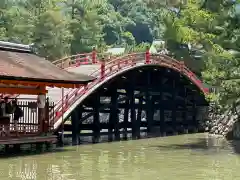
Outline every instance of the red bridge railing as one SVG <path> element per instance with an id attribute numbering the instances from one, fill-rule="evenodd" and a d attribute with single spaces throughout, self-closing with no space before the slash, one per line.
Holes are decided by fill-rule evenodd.
<path id="1" fill-rule="evenodd" d="M 112 56 L 111 54 L 107 53 L 103 53 L 99 54 L 94 48 L 93 51 L 88 53 L 81 53 L 74 55 L 63 58 L 52 62 L 55 65 L 60 68 L 65 69 L 71 67 L 79 67 L 80 65 L 84 65 L 95 64 L 100 63 L 101 59 L 104 57 L 105 60 L 110 60 L 118 56 Z"/>
<path id="2" fill-rule="evenodd" d="M 139 65 L 150 64 L 154 65 L 154 64 L 173 69 L 183 74 L 199 88 L 202 92 L 206 94 L 208 93 L 208 89 L 204 87 L 202 83 L 194 73 L 189 69 L 185 66 L 184 62 L 178 61 L 167 56 L 162 54 L 151 55 L 148 50 L 144 53 L 134 53 L 119 57 L 115 58 L 110 61 L 105 62 L 105 61 L 100 62 L 101 65 L 100 68 L 91 74 L 90 75 L 96 77 L 96 80 L 90 83 L 83 87 L 76 89 L 70 91 L 64 98 L 64 103 L 62 106 L 62 101 L 59 101 L 56 105 L 54 109 L 55 115 L 52 121 L 55 123 L 62 115 L 62 113 L 65 113 L 68 109 L 72 105 L 81 97 L 85 94 L 93 89 L 97 85 L 104 82 L 106 78 L 113 76 L 118 72 L 130 69 L 134 66 Z M 75 62 L 75 67 L 79 66 Z M 62 64 L 64 62 L 62 59 Z M 61 110 L 63 106 L 63 111 Z"/>

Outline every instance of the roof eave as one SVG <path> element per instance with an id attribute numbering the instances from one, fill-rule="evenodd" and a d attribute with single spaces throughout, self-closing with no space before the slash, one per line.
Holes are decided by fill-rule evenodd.
<path id="1" fill-rule="evenodd" d="M 94 81 L 96 78 L 90 76 L 90 79 L 84 80 L 66 80 L 50 79 L 41 79 L 33 78 L 23 77 L 7 76 L 2 76 L 0 75 L 1 80 L 11 80 L 22 81 L 39 82 L 51 83 L 55 84 L 53 83 L 62 84 L 60 83 L 65 84 L 88 84 L 90 82 Z"/>

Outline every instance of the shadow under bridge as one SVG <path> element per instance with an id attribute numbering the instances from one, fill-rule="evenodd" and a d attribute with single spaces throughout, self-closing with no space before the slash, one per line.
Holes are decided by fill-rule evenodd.
<path id="1" fill-rule="evenodd" d="M 140 130 L 144 128 L 148 135 L 155 134 L 163 135 L 188 133 L 193 132 L 200 132 L 204 131 L 204 126 L 206 118 L 208 104 L 203 91 L 187 77 L 179 72 L 167 67 L 162 67 L 158 65 L 144 65 L 142 66 L 134 67 L 126 72 L 117 75 L 99 87 L 80 103 L 71 114 L 71 123 L 64 124 L 64 131 L 72 131 L 72 136 L 73 144 L 78 144 L 79 137 L 82 130 L 91 130 L 94 142 L 98 142 L 101 134 L 108 135 L 110 141 L 114 139 L 119 140 L 122 134 L 126 140 L 128 131 L 131 128 L 132 138 L 140 138 Z"/>

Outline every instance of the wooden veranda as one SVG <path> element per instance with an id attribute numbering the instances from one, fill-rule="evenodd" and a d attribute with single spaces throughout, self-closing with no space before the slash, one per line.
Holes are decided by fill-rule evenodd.
<path id="1" fill-rule="evenodd" d="M 27 47 L 23 45 L 9 43 L 0 41 L 0 94 L 19 94 L 38 95 L 38 99 L 18 99 L 17 101 L 19 106 L 23 112 L 23 116 L 20 118 L 16 129 L 16 124 L 14 125 L 11 114 L 10 120 L 0 120 L 0 144 L 21 144 L 39 142 L 54 142 L 57 138 L 51 134 L 52 125 L 50 121 L 50 115 L 54 115 L 54 104 L 50 102 L 46 97 L 47 92 L 46 87 L 71 88 L 77 88 L 95 79 L 89 76 L 71 73 L 57 67 L 50 62 L 44 59 L 39 57 L 32 52 L 30 47 Z"/>

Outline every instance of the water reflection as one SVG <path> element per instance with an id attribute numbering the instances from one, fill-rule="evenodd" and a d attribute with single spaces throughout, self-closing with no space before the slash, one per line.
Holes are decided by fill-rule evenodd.
<path id="1" fill-rule="evenodd" d="M 239 142 L 232 143 L 216 138 L 210 138 L 204 134 L 198 134 L 194 135 L 187 135 L 131 141 L 100 144 L 73 147 L 69 147 L 62 152 L 16 158 L 0 159 L 0 180 L 12 179 L 17 180 L 77 180 L 81 179 L 88 180 L 130 180 L 153 179 L 170 180 L 168 179 L 187 180 L 197 179 L 206 180 L 212 180 L 223 179 L 225 180 L 240 179 L 240 174 L 238 169 L 240 168 L 239 157 L 235 152 L 236 147 L 239 147 Z"/>

